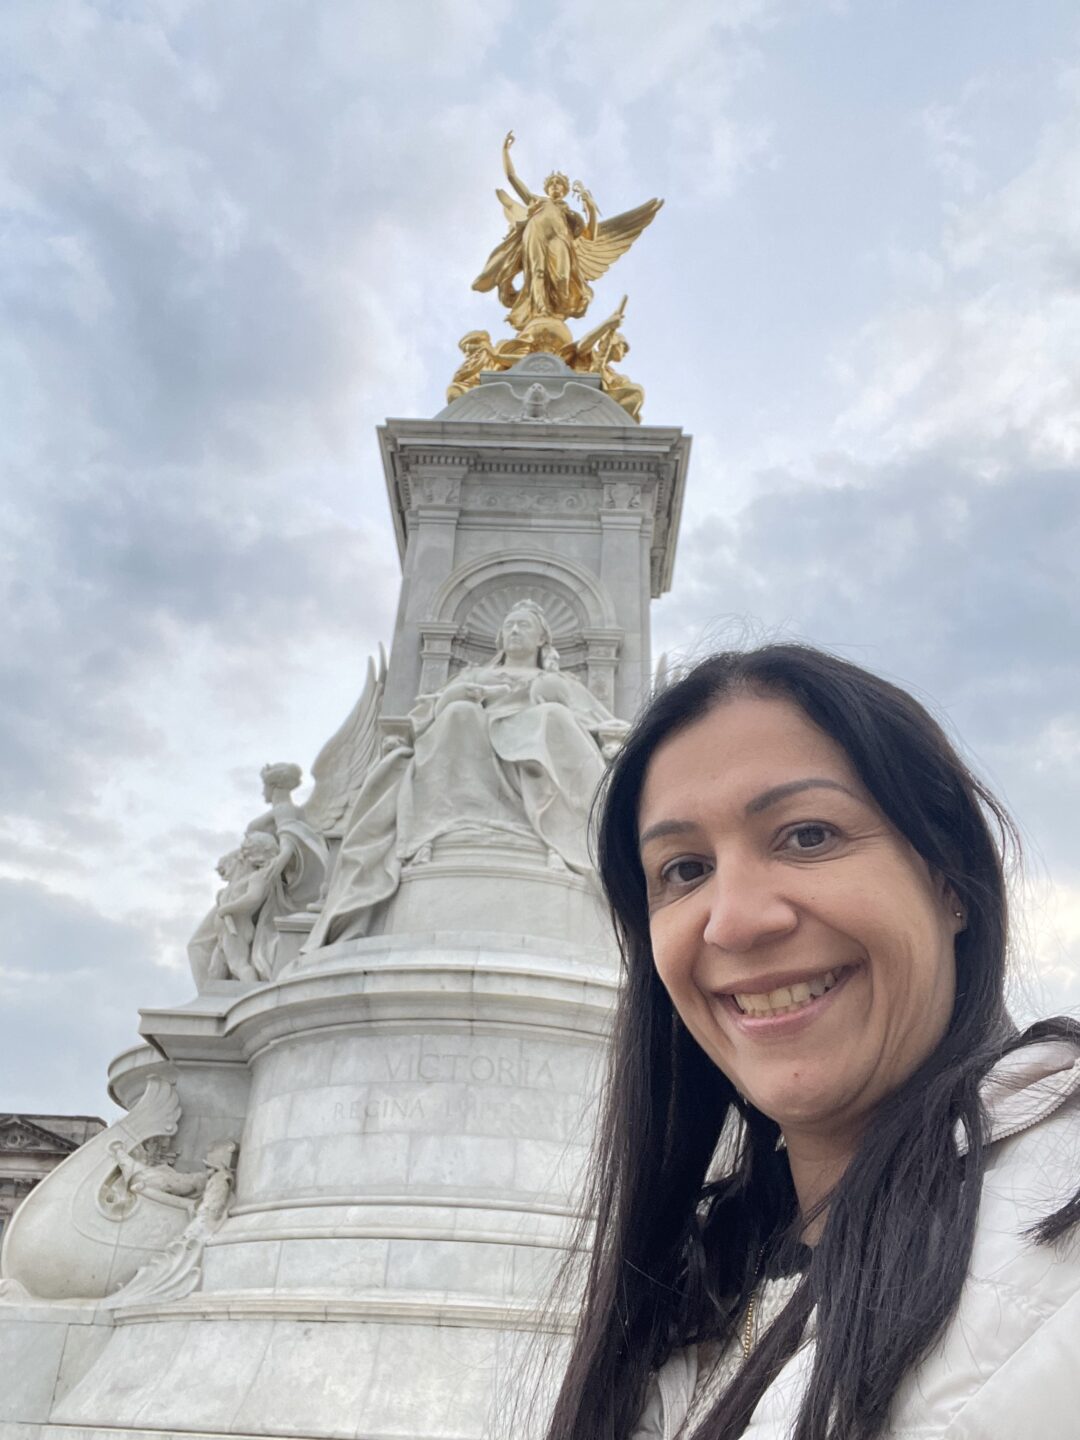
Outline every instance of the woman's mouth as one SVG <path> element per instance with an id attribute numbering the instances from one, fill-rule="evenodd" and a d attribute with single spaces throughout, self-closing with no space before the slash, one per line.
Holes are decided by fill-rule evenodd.
<path id="1" fill-rule="evenodd" d="M 729 997 L 738 1013 L 751 1018 L 768 1018 L 795 1014 L 807 1008 L 841 983 L 857 967 L 850 965 L 827 970 L 808 978 L 764 992 L 733 992 Z"/>

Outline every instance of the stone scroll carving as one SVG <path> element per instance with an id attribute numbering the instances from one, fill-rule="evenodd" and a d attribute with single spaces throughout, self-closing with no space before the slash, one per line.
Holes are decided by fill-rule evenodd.
<path id="1" fill-rule="evenodd" d="M 188 946 L 189 961 L 199 991 L 210 981 L 232 979 L 253 983 L 271 980 L 280 967 L 281 936 L 276 922 L 283 917 L 317 909 L 325 893 L 330 854 L 327 841 L 341 835 L 341 822 L 379 754 L 380 738 L 377 724 L 386 678 L 386 657 L 380 648 L 379 663 L 369 662 L 367 681 L 358 702 L 336 734 L 325 745 L 313 765 L 314 790 L 302 806 L 291 798 L 303 779 L 300 766 L 289 763 L 270 764 L 261 771 L 264 798 L 271 808 L 250 823 L 238 848 L 219 859 L 217 871 L 224 883 Z"/>
<path id="2" fill-rule="evenodd" d="M 408 732 L 372 770 L 349 815 L 338 863 L 322 914 L 304 950 L 310 951 L 337 939 L 366 933 L 375 907 L 395 893 L 405 867 L 427 864 L 441 836 L 495 847 L 514 834 L 540 843 L 550 869 L 587 873 L 591 868 L 586 839 L 590 804 L 605 765 L 628 729 L 578 681 L 560 673 L 548 621 L 537 602 L 525 599 L 512 606 L 502 621 L 493 662 L 460 670 L 441 690 L 420 696 L 409 717 Z"/>

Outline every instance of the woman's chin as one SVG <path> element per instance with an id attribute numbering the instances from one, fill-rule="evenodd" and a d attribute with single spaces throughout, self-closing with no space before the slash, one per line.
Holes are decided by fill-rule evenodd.
<path id="1" fill-rule="evenodd" d="M 823 1076 L 816 1081 L 799 1074 L 787 1083 L 761 1086 L 750 1098 L 755 1107 L 779 1125 L 784 1133 L 800 1131 L 826 1133 L 832 1128 L 849 1130 L 859 1087 L 836 1076 Z"/>

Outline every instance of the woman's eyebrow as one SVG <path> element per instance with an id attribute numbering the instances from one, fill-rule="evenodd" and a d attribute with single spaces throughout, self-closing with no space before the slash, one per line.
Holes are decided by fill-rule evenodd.
<path id="1" fill-rule="evenodd" d="M 809 777 L 772 787 L 748 802 L 744 810 L 747 815 L 758 814 L 791 795 L 815 788 L 827 788 L 841 791 L 855 799 L 859 798 L 850 788 L 840 782 L 824 777 Z"/>
<path id="2" fill-rule="evenodd" d="M 760 813 L 791 795 L 815 788 L 826 788 L 838 790 L 857 800 L 859 796 L 847 786 L 837 781 L 824 777 L 807 777 L 770 788 L 747 803 L 744 813 L 751 815 Z M 657 822 L 643 830 L 639 837 L 639 852 L 651 841 L 671 836 L 687 834 L 700 828 L 694 821 L 671 819 Z"/>
<path id="3" fill-rule="evenodd" d="M 650 841 L 668 836 L 685 834 L 698 828 L 693 822 L 682 820 L 666 820 L 655 823 L 644 830 L 639 837 L 639 851 L 645 847 Z"/>

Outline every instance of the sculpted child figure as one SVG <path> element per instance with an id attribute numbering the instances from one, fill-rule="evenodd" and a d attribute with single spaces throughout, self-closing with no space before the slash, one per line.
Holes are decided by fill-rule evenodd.
<path id="1" fill-rule="evenodd" d="M 271 979 L 276 967 L 279 937 L 274 921 L 280 916 L 302 911 L 318 897 L 326 872 L 329 852 L 325 841 L 290 797 L 303 778 L 299 765 L 279 763 L 265 766 L 261 773 L 264 797 L 272 808 L 251 822 L 239 848 L 218 860 L 217 871 L 226 883 L 218 893 L 213 910 L 207 915 L 189 944 L 188 953 L 196 983 L 201 989 L 207 980 L 232 979 L 255 982 Z"/>

